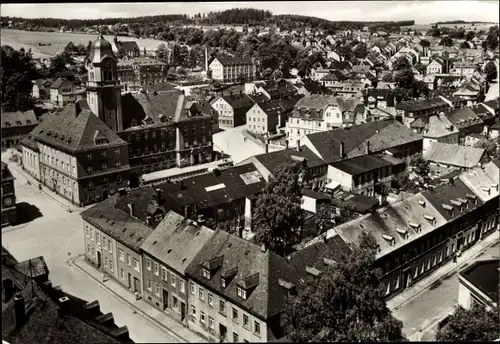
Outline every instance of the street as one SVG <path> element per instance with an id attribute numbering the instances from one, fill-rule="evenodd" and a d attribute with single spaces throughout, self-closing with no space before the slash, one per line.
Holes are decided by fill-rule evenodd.
<path id="1" fill-rule="evenodd" d="M 83 253 L 82 223 L 79 213 L 84 209 L 63 205 L 64 201 L 40 191 L 35 183 L 28 184 L 20 166 L 16 163 L 8 160 L 9 152 L 2 154 L 2 161 L 8 163 L 10 171 L 15 178 L 15 186 L 17 203 L 25 205 L 18 209 L 18 217 L 22 223 L 23 217 L 33 220 L 23 224 L 2 228 L 2 245 L 10 251 L 19 262 L 34 257 L 43 256 L 49 268 L 49 277 L 54 286 L 60 285 L 64 291 L 89 301 L 98 300 L 104 313 L 113 312 L 115 323 L 119 326 L 127 325 L 130 333 L 130 338 L 136 342 L 163 343 L 167 342 L 174 343 L 180 341 L 167 333 L 158 326 L 154 326 L 150 321 L 138 314 L 134 314 L 133 310 L 114 295 L 101 288 L 99 283 L 85 275 L 75 267 L 69 264 L 70 259 Z M 68 206 L 75 210 L 69 213 Z M 30 214 L 21 211 L 29 210 Z"/>
<path id="2" fill-rule="evenodd" d="M 434 340 L 437 329 L 437 323 L 452 312 L 458 301 L 458 290 L 459 286 L 458 273 L 471 264 L 475 260 L 499 257 L 500 247 L 500 242 L 496 241 L 494 245 L 484 250 L 476 257 L 460 265 L 460 268 L 445 275 L 430 285 L 428 289 L 417 295 L 398 309 L 393 311 L 394 316 L 403 322 L 405 335 L 411 340 L 417 340 L 430 341 Z"/>

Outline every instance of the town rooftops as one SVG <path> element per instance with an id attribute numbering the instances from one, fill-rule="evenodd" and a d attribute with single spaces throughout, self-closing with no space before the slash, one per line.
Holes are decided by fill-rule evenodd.
<path id="1" fill-rule="evenodd" d="M 426 127 L 427 129 L 423 134 L 424 137 L 434 138 L 438 138 L 454 134 L 458 134 L 459 130 L 444 116 L 434 115 L 429 117 L 428 123 Z M 422 119 L 418 118 L 417 120 Z"/>
<path id="2" fill-rule="evenodd" d="M 130 212 L 141 214 L 140 209 L 135 210 L 145 203 L 146 207 L 148 203 L 140 201 L 140 198 L 134 197 L 134 201 L 131 201 L 124 206 L 131 204 L 129 208 L 133 210 L 124 211 L 122 206 L 116 204 L 120 202 L 120 197 L 127 197 L 116 193 L 107 199 L 85 210 L 81 214 L 82 218 L 98 228 L 105 233 L 127 247 L 139 253 L 144 240 L 152 233 L 153 229 L 137 218 L 132 216 Z"/>
<path id="3" fill-rule="evenodd" d="M 59 77 L 51 84 L 50 88 L 53 89 L 60 89 L 62 85 L 66 82 L 70 82 L 69 80 L 65 78 Z"/>
<path id="4" fill-rule="evenodd" d="M 470 168 L 477 165 L 480 161 L 484 154 L 485 150 L 481 148 L 477 148 L 468 146 L 464 146 L 456 144 L 452 144 L 437 142 L 431 142 L 424 155 L 425 159 L 431 162 L 448 165 L 466 168 Z"/>
<path id="5" fill-rule="evenodd" d="M 363 231 L 371 233 L 375 238 L 379 246 L 379 250 L 377 254 L 378 259 L 394 251 L 423 236 L 446 223 L 446 221 L 432 204 L 430 204 L 422 194 L 416 194 L 396 203 L 391 204 L 383 208 L 378 209 L 373 213 L 365 215 L 336 227 L 326 232 L 327 239 L 338 234 L 348 244 L 358 244 L 360 236 Z"/>
<path id="6" fill-rule="evenodd" d="M 202 247 L 209 241 L 214 232 L 213 230 L 190 220 L 170 210 L 162 221 L 157 225 L 155 229 L 147 238 L 141 247 L 145 252 L 171 267 L 179 273 L 184 274 L 186 269 Z"/>
<path id="7" fill-rule="evenodd" d="M 216 58 L 223 66 L 242 65 L 253 65 L 253 61 L 249 58 L 237 57 L 216 57 Z"/>
<path id="8" fill-rule="evenodd" d="M 414 100 L 404 101 L 396 104 L 396 109 L 411 112 L 429 110 L 439 107 L 446 106 L 449 104 L 442 99 L 437 97 L 435 98 L 426 99 L 420 100 Z"/>
<path id="9" fill-rule="evenodd" d="M 31 146 L 33 145 L 32 140 L 57 148 L 63 151 L 77 152 L 90 150 L 102 147 L 109 147 L 126 145 L 127 143 L 119 137 L 104 123 L 94 114 L 89 110 L 86 101 L 82 100 L 73 104 L 69 104 L 61 110 L 50 114 L 29 134 L 21 141 L 21 144 Z M 100 137 L 100 141 L 95 140 L 96 136 Z"/>
<path id="10" fill-rule="evenodd" d="M 133 41 L 118 41 L 116 44 L 124 48 L 126 52 L 130 52 L 140 50 L 138 45 L 137 42 Z"/>
<path id="11" fill-rule="evenodd" d="M 499 295 L 498 291 L 499 281 L 499 268 L 498 259 L 490 259 L 486 260 L 480 260 L 475 262 L 470 266 L 460 272 L 460 276 L 466 280 L 471 284 L 478 289 L 495 303 L 499 304 Z"/>
<path id="12" fill-rule="evenodd" d="M 24 126 L 34 125 L 38 124 L 38 121 L 33 111 L 34 110 L 28 110 L 23 112 L 19 111 L 15 112 L 1 112 L 1 128 L 17 127 Z"/>
<path id="13" fill-rule="evenodd" d="M 282 257 L 268 250 L 263 251 L 260 246 L 221 230 L 217 230 L 192 261 L 186 271 L 186 275 L 201 285 L 222 295 L 232 303 L 264 321 L 281 312 L 289 290 L 282 286 L 280 280 L 286 282 L 286 285 L 292 287 L 297 285 L 295 269 Z M 208 263 L 217 260 L 215 265 Z"/>
<path id="14" fill-rule="evenodd" d="M 332 163 L 341 159 L 340 154 L 340 147 L 342 142 L 344 145 L 345 158 L 352 158 L 366 154 L 366 142 L 370 140 L 370 152 L 374 153 L 382 151 L 405 144 L 421 141 L 422 137 L 409 129 L 399 122 L 391 119 L 392 120 L 374 121 L 361 124 L 346 128 L 340 128 L 329 131 L 316 133 L 307 135 L 305 141 L 309 140 L 312 147 L 308 147 L 318 154 L 324 160 L 328 163 Z"/>
<path id="15" fill-rule="evenodd" d="M 470 107 L 470 109 L 480 118 L 484 121 L 485 120 L 490 119 L 495 117 L 495 114 L 490 111 L 487 107 L 482 104 L 476 104 Z"/>
<path id="16" fill-rule="evenodd" d="M 446 114 L 447 118 L 455 125 L 459 128 L 465 128 L 474 125 L 483 124 L 482 119 L 470 108 L 466 107 L 466 108 L 456 110 Z"/>
<path id="17" fill-rule="evenodd" d="M 500 171 L 498 166 L 493 162 L 489 162 L 480 166 L 482 167 L 477 166 L 467 171 L 464 171 L 460 176 L 460 178 L 484 203 L 496 197 L 498 198 L 499 192 L 499 181 Z"/>
<path id="18" fill-rule="evenodd" d="M 363 195 L 343 190 L 336 191 L 330 203 L 335 206 L 344 206 L 350 210 L 357 213 L 364 214 L 375 209 L 379 204 L 378 199 L 374 197 L 370 197 Z"/>
<path id="19" fill-rule="evenodd" d="M 371 155 L 366 155 L 362 156 L 359 156 L 351 159 L 338 161 L 331 164 L 331 166 L 348 174 L 353 176 L 361 174 L 391 165 L 391 163 L 385 160 L 375 156 Z"/>
<path id="20" fill-rule="evenodd" d="M 218 99 L 222 98 L 232 107 L 236 114 L 240 113 L 245 114 L 247 110 L 251 108 L 257 102 L 246 94 L 243 93 L 229 94 L 230 95 L 225 94 L 216 98 L 210 102 L 212 106 Z M 267 97 L 263 96 L 266 100 L 267 100 Z"/>
<path id="21" fill-rule="evenodd" d="M 11 180 L 14 179 L 14 178 L 11 173 L 9 169 L 7 164 L 2 161 L 1 164 L 1 177 L 3 181 Z"/>
<path id="22" fill-rule="evenodd" d="M 338 108 L 340 112 L 353 111 L 356 106 L 360 103 L 358 99 L 352 98 L 346 101 L 342 96 L 326 96 L 315 94 L 308 97 L 301 98 L 296 104 L 295 109 L 299 110 L 294 112 L 294 117 L 299 116 L 300 118 L 300 109 L 309 110 L 314 110 L 319 111 L 324 110 L 331 105 Z"/>

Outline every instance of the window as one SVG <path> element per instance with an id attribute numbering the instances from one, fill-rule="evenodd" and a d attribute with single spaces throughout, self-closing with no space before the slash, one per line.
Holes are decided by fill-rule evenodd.
<path id="1" fill-rule="evenodd" d="M 109 263 L 109 267 L 110 271 L 113 271 L 113 262 L 110 258 Z"/>
<path id="2" fill-rule="evenodd" d="M 160 288 L 159 284 L 156 284 L 155 292 L 156 296 L 160 296 Z"/>
<path id="3" fill-rule="evenodd" d="M 124 270 L 122 269 L 120 269 L 120 277 L 123 281 L 124 279 Z"/>
<path id="4" fill-rule="evenodd" d="M 179 289 L 181 293 L 185 293 L 185 284 L 184 280 L 179 280 Z"/>
<path id="5" fill-rule="evenodd" d="M 191 305 L 191 317 L 194 322 L 196 319 L 196 310 L 195 306 Z"/>
<path id="6" fill-rule="evenodd" d="M 190 293 L 193 295 L 195 295 L 195 287 L 194 283 L 191 282 L 190 285 Z"/>
<path id="7" fill-rule="evenodd" d="M 226 311 L 225 306 L 225 302 L 222 300 L 220 300 L 219 303 L 219 312 L 223 314 L 225 316 Z"/>
<path id="8" fill-rule="evenodd" d="M 131 259 L 130 254 L 127 253 L 127 265 L 131 266 Z"/>
<path id="9" fill-rule="evenodd" d="M 100 237 L 100 233 L 96 231 L 96 242 L 97 246 L 101 247 L 99 246 L 101 246 Z"/>
<path id="10" fill-rule="evenodd" d="M 150 291 L 152 291 L 152 280 L 150 279 L 148 279 L 147 289 Z"/>
<path id="11" fill-rule="evenodd" d="M 205 324 L 206 318 L 205 320 L 205 315 L 204 311 L 200 311 L 200 322 L 203 324 Z"/>
<path id="12" fill-rule="evenodd" d="M 209 306 L 213 307 L 213 295 L 210 293 L 208 293 L 208 302 Z"/>
<path id="13" fill-rule="evenodd" d="M 247 298 L 246 291 L 244 290 L 240 287 L 238 287 L 237 290 L 237 295 L 242 298 L 246 300 Z"/>
<path id="14" fill-rule="evenodd" d="M 167 271 L 165 267 L 162 267 L 162 279 L 165 281 L 167 281 Z"/>
<path id="15" fill-rule="evenodd" d="M 211 317 L 209 317 L 209 329 L 213 330 L 215 328 L 214 319 Z"/>
<path id="16" fill-rule="evenodd" d="M 134 263 L 133 268 L 137 271 L 141 270 L 139 268 L 139 262 L 138 260 L 134 258 L 133 263 Z"/>
<path id="17" fill-rule="evenodd" d="M 101 155 L 102 157 L 106 157 L 106 151 L 102 150 L 104 151 L 101 151 Z"/>
<path id="18" fill-rule="evenodd" d="M 104 178 L 102 182 L 102 185 L 107 185 L 108 183 L 108 179 L 106 178 Z"/>
<path id="19" fill-rule="evenodd" d="M 120 155 L 120 149 L 118 148 L 114 150 L 115 155 Z"/>
<path id="20" fill-rule="evenodd" d="M 92 160 L 92 154 L 90 153 L 88 154 L 87 155 L 87 160 Z"/>
<path id="21" fill-rule="evenodd" d="M 147 258 L 146 261 L 146 266 L 148 271 L 151 271 L 151 259 Z"/>
<path id="22" fill-rule="evenodd" d="M 108 259 L 106 256 L 104 259 L 104 264 L 105 268 L 108 268 Z"/>
<path id="23" fill-rule="evenodd" d="M 249 324 L 249 319 L 247 315 L 245 314 L 243 314 L 243 327 L 247 328 L 248 330 Z"/>
<path id="24" fill-rule="evenodd" d="M 176 287 L 176 276 L 173 274 L 171 274 L 171 286 Z"/>
<path id="25" fill-rule="evenodd" d="M 121 184 L 122 182 L 122 176 L 120 175 L 119 174 L 116 178 L 116 182 L 117 184 Z"/>
<path id="26" fill-rule="evenodd" d="M 239 338 L 238 334 L 235 332 L 233 332 L 233 342 L 238 342 Z"/>
<path id="27" fill-rule="evenodd" d="M 115 161 L 115 166 L 116 168 L 120 168 L 121 166 L 121 162 L 118 160 Z"/>
<path id="28" fill-rule="evenodd" d="M 204 301 L 204 290 L 201 288 L 199 288 L 199 299 L 202 301 Z"/>
<path id="29" fill-rule="evenodd" d="M 159 264 L 155 262 L 154 265 L 154 273 L 155 275 L 159 276 Z"/>
<path id="30" fill-rule="evenodd" d="M 210 271 L 207 269 L 203 268 L 203 277 L 209 279 L 211 278 Z"/>
<path id="31" fill-rule="evenodd" d="M 88 226 L 86 226 L 86 236 L 89 237 L 90 237 L 90 231 Z"/>
<path id="32" fill-rule="evenodd" d="M 232 310 L 232 320 L 237 322 L 238 318 L 238 311 L 237 309 L 233 307 Z"/>
<path id="33" fill-rule="evenodd" d="M 177 297 L 176 296 L 172 296 L 173 304 L 173 309 L 178 310 L 179 308 L 179 301 Z"/>
<path id="34" fill-rule="evenodd" d="M 254 321 L 254 330 L 255 334 L 261 335 L 260 334 L 260 323 L 258 321 Z"/>

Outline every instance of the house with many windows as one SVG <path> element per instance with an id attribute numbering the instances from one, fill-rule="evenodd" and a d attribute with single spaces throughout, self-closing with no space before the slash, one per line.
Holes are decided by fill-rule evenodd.
<path id="1" fill-rule="evenodd" d="M 234 57 L 217 57 L 210 63 L 209 68 L 212 72 L 212 77 L 214 80 L 218 80 L 222 82 L 251 81 L 255 79 L 256 69 L 253 62 L 250 58 Z"/>
<path id="2" fill-rule="evenodd" d="M 170 211 L 156 227 L 152 233 L 145 239 L 141 247 L 143 257 L 142 261 L 144 300 L 153 306 L 167 313 L 179 322 L 188 324 L 188 317 L 193 314 L 188 312 L 188 282 L 185 274 L 188 267 L 200 250 L 211 238 L 213 230 L 186 218 L 174 212 Z"/>
<path id="3" fill-rule="evenodd" d="M 29 110 L 24 112 L 19 111 L 15 112 L 1 112 L 1 148 L 10 148 L 19 144 L 21 140 L 25 137 L 38 125 L 38 121 L 33 110 Z"/>
<path id="4" fill-rule="evenodd" d="M 15 224 L 17 220 L 16 199 L 14 181 L 15 178 L 12 175 L 7 165 L 2 160 L 1 165 L 1 175 L 2 179 L 1 192 L 1 202 L 2 200 L 1 209 L 1 223 L 2 227 Z"/>
<path id="5" fill-rule="evenodd" d="M 51 84 L 50 89 L 50 99 L 53 105 L 60 107 L 63 107 L 72 102 L 76 101 L 76 88 L 74 84 L 68 79 L 60 77 Z"/>
<path id="6" fill-rule="evenodd" d="M 263 102 L 269 99 L 263 94 L 248 95 L 240 91 L 240 93 L 236 94 L 232 92 L 229 95 L 224 93 L 212 100 L 210 104 L 218 112 L 219 118 L 219 127 L 223 129 L 232 128 L 246 124 L 246 114 L 248 111 L 254 104 Z"/>
<path id="7" fill-rule="evenodd" d="M 188 315 L 189 327 L 214 341 L 224 340 L 234 342 L 269 342 L 282 337 L 281 316 L 287 294 L 294 293 L 297 283 L 295 269 L 282 257 L 262 247 L 221 230 L 217 230 L 199 252 L 189 265 L 186 271 L 189 280 Z"/>

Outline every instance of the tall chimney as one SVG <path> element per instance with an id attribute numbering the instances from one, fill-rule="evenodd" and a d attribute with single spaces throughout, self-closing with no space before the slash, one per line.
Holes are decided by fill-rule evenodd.
<path id="1" fill-rule="evenodd" d="M 16 327 L 19 327 L 24 323 L 25 319 L 25 301 L 23 296 L 19 293 L 15 296 L 14 303 L 15 319 L 16 323 Z"/>
<path id="2" fill-rule="evenodd" d="M 289 147 L 289 141 L 287 140 L 285 140 L 285 148 L 288 149 Z"/>
<path id="3" fill-rule="evenodd" d="M 297 140 L 297 147 L 296 145 L 297 152 L 300 152 L 300 147 L 301 149 L 300 144 L 300 140 L 301 139 Z"/>
<path id="4" fill-rule="evenodd" d="M 132 201 L 127 204 L 127 205 L 129 209 L 130 216 L 134 217 L 134 202 Z"/>
<path id="5" fill-rule="evenodd" d="M 340 143 L 340 158 L 343 159 L 345 155 L 345 148 L 344 143 L 342 140 Z"/>
<path id="6" fill-rule="evenodd" d="M 205 48 L 205 71 L 208 71 L 208 51 L 206 45 Z"/>
<path id="7" fill-rule="evenodd" d="M 160 201 L 162 198 L 162 190 L 161 188 L 157 188 L 156 191 L 158 201 Z"/>
<path id="8" fill-rule="evenodd" d="M 370 142 L 368 141 L 366 141 L 366 155 L 369 155 L 370 153 Z"/>
<path id="9" fill-rule="evenodd" d="M 269 144 L 267 141 L 265 144 L 265 152 L 266 154 L 269 153 Z"/>

